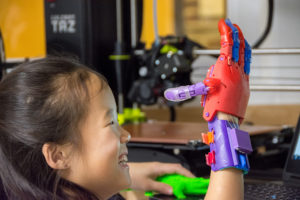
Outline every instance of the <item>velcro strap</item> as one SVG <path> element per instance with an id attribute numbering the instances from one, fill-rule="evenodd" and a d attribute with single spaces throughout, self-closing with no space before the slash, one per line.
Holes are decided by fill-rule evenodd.
<path id="1" fill-rule="evenodd" d="M 248 154 L 252 152 L 253 150 L 251 144 L 250 137 L 248 133 L 244 131 L 238 129 L 232 128 L 234 129 L 228 128 L 227 128 L 230 145 L 232 149 L 239 151 L 243 153 Z"/>

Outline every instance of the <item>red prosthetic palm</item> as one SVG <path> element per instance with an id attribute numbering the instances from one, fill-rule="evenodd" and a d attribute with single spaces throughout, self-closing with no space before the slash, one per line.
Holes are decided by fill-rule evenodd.
<path id="1" fill-rule="evenodd" d="M 219 111 L 233 115 L 238 117 L 241 121 L 244 117 L 250 93 L 249 88 L 249 75 L 245 74 L 244 63 L 244 57 L 245 41 L 242 33 L 238 26 L 234 24 L 234 26 L 238 31 L 239 44 L 238 57 L 233 59 L 233 47 L 234 43 L 233 38 L 233 31 L 231 27 L 227 25 L 223 19 L 219 21 L 218 27 L 221 37 L 221 44 L 220 55 L 215 65 L 212 65 L 209 69 L 207 73 L 206 79 L 203 81 L 206 86 L 209 87 L 209 91 L 207 95 L 202 95 L 202 105 L 204 108 L 203 116 L 206 121 L 210 121 L 214 118 L 215 114 Z"/>
<path id="2" fill-rule="evenodd" d="M 251 56 L 251 48 L 245 39 L 240 29 L 237 25 L 232 25 L 229 19 L 225 20 L 221 19 L 218 26 L 221 37 L 221 44 L 220 55 L 215 65 L 211 66 L 204 81 L 191 85 L 174 88 L 170 88 L 165 91 L 165 98 L 171 101 L 182 101 L 202 94 L 202 105 L 204 108 L 203 117 L 208 122 L 212 120 L 218 111 L 233 115 L 239 118 L 241 123 L 244 117 L 250 93 L 249 88 L 249 79 Z"/>

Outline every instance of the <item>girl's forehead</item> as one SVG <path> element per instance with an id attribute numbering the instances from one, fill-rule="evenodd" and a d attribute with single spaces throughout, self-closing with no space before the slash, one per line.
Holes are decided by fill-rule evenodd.
<path id="1" fill-rule="evenodd" d="M 107 83 L 98 76 L 95 74 L 91 73 L 91 76 L 88 83 L 89 93 L 90 91 L 90 96 L 93 97 L 96 95 L 97 95 L 102 92 L 110 92 L 110 88 Z"/>
<path id="2" fill-rule="evenodd" d="M 89 95 L 91 100 L 98 104 L 106 105 L 106 104 L 110 107 L 116 108 L 116 105 L 113 93 L 111 89 L 107 83 L 102 79 L 95 74 L 94 73 L 91 77 L 88 85 L 89 89 Z"/>

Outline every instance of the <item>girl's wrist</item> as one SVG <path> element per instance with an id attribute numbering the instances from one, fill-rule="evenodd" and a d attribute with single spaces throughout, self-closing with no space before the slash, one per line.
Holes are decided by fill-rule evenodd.
<path id="1" fill-rule="evenodd" d="M 222 112 L 218 112 L 217 114 L 217 118 L 220 120 L 226 120 L 230 122 L 232 122 L 238 124 L 239 124 L 239 120 L 238 117 L 234 116 L 233 115 Z"/>

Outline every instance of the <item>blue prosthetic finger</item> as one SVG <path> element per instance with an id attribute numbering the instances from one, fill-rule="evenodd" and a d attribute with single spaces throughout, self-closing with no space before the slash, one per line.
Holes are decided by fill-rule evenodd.
<path id="1" fill-rule="evenodd" d="M 239 34 L 238 29 L 234 26 L 233 25 L 229 19 L 227 19 L 226 18 L 225 23 L 231 28 L 232 32 L 233 45 L 232 52 L 232 59 L 234 62 L 238 62 L 239 58 L 239 49 L 240 45 Z"/>
<path id="2" fill-rule="evenodd" d="M 246 39 L 243 41 L 245 41 L 245 45 L 244 58 L 244 70 L 245 74 L 249 75 L 250 73 L 250 67 L 251 59 L 252 51 L 250 46 Z"/>

